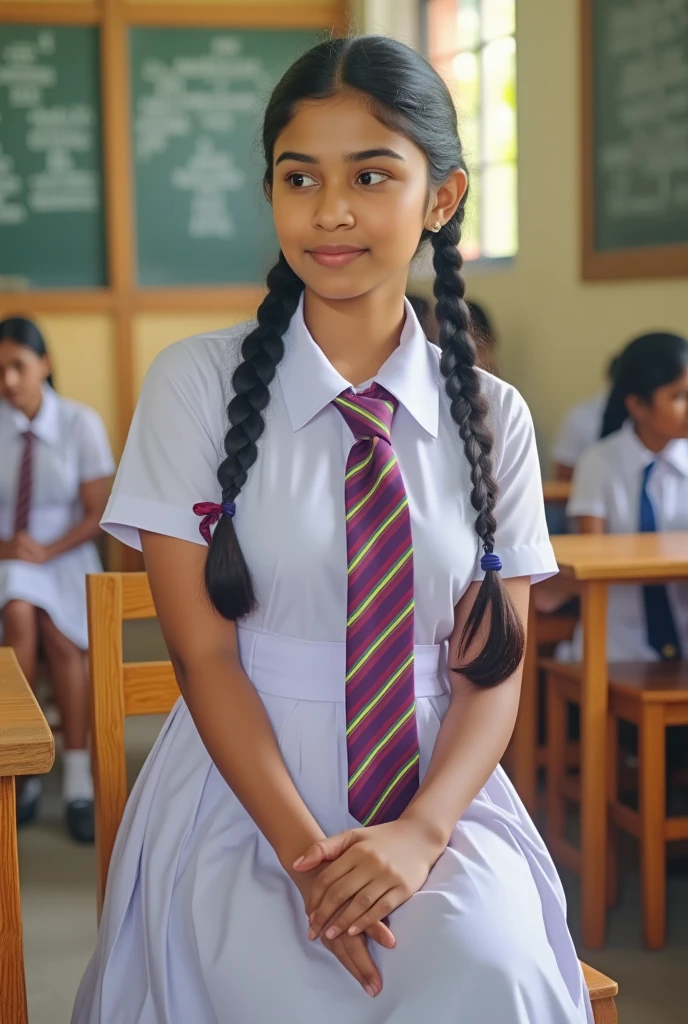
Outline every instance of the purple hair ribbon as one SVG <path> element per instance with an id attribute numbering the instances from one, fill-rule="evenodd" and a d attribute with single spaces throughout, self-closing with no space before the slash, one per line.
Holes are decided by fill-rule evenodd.
<path id="1" fill-rule="evenodd" d="M 490 571 L 501 572 L 502 568 L 502 564 L 501 561 L 497 555 L 493 553 L 486 553 L 482 556 L 480 566 L 482 571 L 486 572 Z"/>
<path id="2" fill-rule="evenodd" d="M 217 523 L 221 516 L 226 515 L 230 517 L 234 516 L 237 508 L 233 502 L 224 502 L 220 504 L 209 502 L 200 502 L 193 505 L 193 512 L 198 516 L 203 517 L 199 527 L 200 533 L 209 545 L 211 541 L 211 532 L 210 528 Z"/>

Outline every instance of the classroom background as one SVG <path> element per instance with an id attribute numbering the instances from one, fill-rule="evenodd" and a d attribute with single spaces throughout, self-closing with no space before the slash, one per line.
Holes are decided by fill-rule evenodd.
<path id="1" fill-rule="evenodd" d="M 487 311 L 495 340 L 494 367 L 523 393 L 533 413 L 552 524 L 562 523 L 562 494 L 551 482 L 556 437 L 569 408 L 604 391 L 608 363 L 633 336 L 657 330 L 688 334 L 688 0 L 249 0 L 14 0 L 0 3 L 0 320 L 14 313 L 35 319 L 48 341 L 59 393 L 87 404 L 100 413 L 116 459 L 121 453 L 143 376 L 158 352 L 180 338 L 252 318 L 275 250 L 269 212 L 262 195 L 258 124 L 263 101 L 287 65 L 302 51 L 331 32 L 386 33 L 424 51 L 445 77 L 455 96 L 472 180 L 464 248 L 469 298 Z M 94 849 L 74 846 L 60 830 L 56 782 L 52 821 L 50 779 L 44 820 L 18 835 L 28 1012 L 32 1024 L 65 1022 L 96 934 Z M 589 942 L 581 918 L 581 883 L 572 857 L 558 859 L 571 905 L 571 924 L 581 957 L 619 984 L 618 1010 L 622 1024 L 684 1024 L 688 1019 L 688 873 L 685 854 L 668 861 L 667 933 L 661 949 L 648 952 L 641 927 L 642 898 L 636 839 L 621 841 L 619 896 L 607 914 L 603 942 Z M 153 623 L 136 620 L 125 628 L 125 661 L 167 657 Z M 154 738 L 160 719 L 127 722 L 127 767 L 130 782 Z M 103 537 L 107 570 L 140 571 L 140 556 Z M 420 261 L 408 291 L 430 297 L 431 268 Z M 533 811 L 544 828 L 544 800 L 532 792 Z"/>

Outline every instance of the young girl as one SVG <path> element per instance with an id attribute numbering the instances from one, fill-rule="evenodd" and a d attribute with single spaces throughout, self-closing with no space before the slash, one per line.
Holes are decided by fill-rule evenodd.
<path id="1" fill-rule="evenodd" d="M 0 322 L 0 576 L 0 608 L 3 643 L 14 648 L 25 676 L 33 684 L 39 643 L 46 658 L 59 712 L 64 743 L 63 764 L 63 793 L 68 831 L 76 841 L 93 841 L 93 795 L 88 749 L 88 686 L 84 653 L 87 643 L 85 575 L 102 569 L 93 540 L 98 534 L 114 466 L 104 426 L 94 410 L 57 395 L 51 386 L 50 363 L 43 337 L 37 327 L 26 319 L 16 317 Z M 26 823 L 35 817 L 41 788 L 38 778 L 26 781 L 18 801 L 18 820 Z"/>
<path id="2" fill-rule="evenodd" d="M 323 42 L 295 63 L 273 92 L 264 121 L 265 183 L 282 249 L 255 323 L 179 343 L 162 354 L 148 373 L 104 525 L 143 551 L 156 604 L 182 693 L 132 792 L 114 852 L 98 945 L 75 1002 L 74 1024 L 269 1024 L 376 1024 L 592 1021 L 588 998 L 567 926 L 561 885 L 542 842 L 498 764 L 516 717 L 529 583 L 556 570 L 546 531 L 530 415 L 515 390 L 475 368 L 458 249 L 467 183 L 451 97 L 437 74 L 418 53 L 383 37 Z M 403 293 L 418 244 L 432 239 L 441 351 L 427 342 Z"/>
<path id="3" fill-rule="evenodd" d="M 602 439 L 587 451 L 576 468 L 567 515 L 576 518 L 580 533 L 626 533 L 688 530 L 688 339 L 667 332 L 643 335 L 629 344 L 619 357 L 613 386 L 603 418 Z M 611 661 L 638 661 L 673 660 L 688 656 L 688 584 L 674 583 L 664 586 L 616 586 L 609 588 L 607 657 Z M 564 661 L 582 657 L 582 635 L 578 632 L 571 644 L 561 645 L 557 655 Z"/>

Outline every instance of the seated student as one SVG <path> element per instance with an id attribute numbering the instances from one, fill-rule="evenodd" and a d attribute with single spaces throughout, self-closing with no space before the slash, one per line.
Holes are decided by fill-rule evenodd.
<path id="1" fill-rule="evenodd" d="M 688 339 L 669 333 L 653 333 L 636 338 L 620 355 L 614 384 L 603 416 L 602 439 L 586 451 L 576 467 L 567 515 L 576 518 L 580 533 L 625 533 L 688 530 Z M 675 583 L 667 585 L 609 587 L 607 656 L 610 661 L 673 661 L 688 656 L 688 583 Z M 582 637 L 580 629 L 571 643 L 560 645 L 557 654 L 563 660 L 579 660 L 582 654 Z"/>
<path id="2" fill-rule="evenodd" d="M 566 416 L 553 449 L 553 467 L 555 480 L 564 481 L 571 480 L 576 465 L 584 452 L 600 438 L 601 434 L 603 417 L 613 383 L 619 356 L 614 356 L 607 367 L 608 387 L 606 391 L 590 399 L 573 406 Z"/>
<path id="3" fill-rule="evenodd" d="M 42 333 L 31 321 L 17 317 L 0 322 L 0 581 L 0 613 L 3 644 L 13 647 L 28 682 L 34 683 L 39 644 L 46 658 L 60 716 L 64 743 L 63 766 L 63 793 L 68 831 L 76 841 L 93 841 L 93 793 L 88 748 L 88 684 L 84 654 L 87 644 L 85 575 L 103 570 L 93 540 L 97 536 L 108 495 L 108 479 L 115 470 L 103 423 L 92 409 L 57 395 L 51 386 L 50 363 Z M 33 777 L 23 786 L 18 803 L 18 823 L 26 823 L 36 816 L 41 782 Z"/>

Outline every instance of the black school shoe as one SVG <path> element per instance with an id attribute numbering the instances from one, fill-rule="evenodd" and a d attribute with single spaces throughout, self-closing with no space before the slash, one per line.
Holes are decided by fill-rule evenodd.
<path id="1" fill-rule="evenodd" d="M 40 800 L 42 795 L 42 787 L 39 780 L 30 777 L 23 780 L 21 784 L 17 786 L 16 807 L 16 818 L 17 828 L 31 824 L 37 819 Z"/>
<path id="2" fill-rule="evenodd" d="M 65 813 L 65 819 L 68 832 L 74 841 L 85 844 L 94 844 L 94 804 L 92 800 L 79 799 L 67 803 Z"/>

